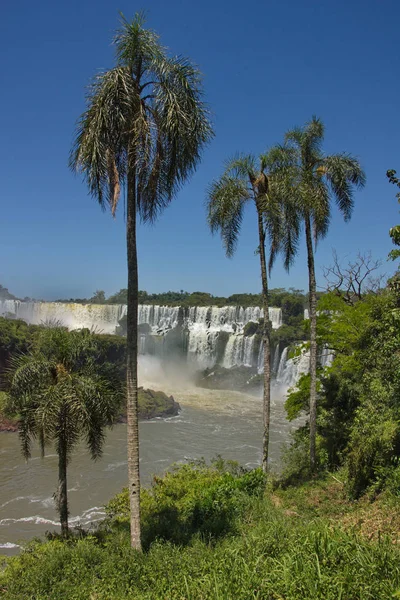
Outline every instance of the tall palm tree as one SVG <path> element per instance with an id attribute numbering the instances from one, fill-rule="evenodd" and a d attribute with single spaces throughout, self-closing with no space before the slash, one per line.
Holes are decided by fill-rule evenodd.
<path id="1" fill-rule="evenodd" d="M 87 97 L 87 108 L 78 122 L 75 143 L 71 153 L 70 165 L 73 170 L 82 173 L 90 192 L 98 201 L 103 209 L 108 206 L 114 216 L 123 186 L 126 190 L 127 251 L 128 273 L 127 323 L 127 401 L 128 469 L 131 515 L 131 546 L 141 550 L 140 527 L 140 494 L 137 401 L 138 274 L 136 235 L 137 214 L 143 222 L 153 222 L 174 197 L 181 186 L 193 172 L 199 162 L 202 149 L 212 137 L 212 130 L 202 96 L 201 73 L 186 58 L 169 56 L 154 32 L 144 28 L 144 17 L 138 13 L 131 23 L 122 18 L 122 25 L 115 38 L 116 66 L 95 78 Z"/>
<path id="2" fill-rule="evenodd" d="M 269 317 L 269 305 L 266 250 L 266 237 L 270 238 L 269 269 L 271 269 L 277 253 L 283 249 L 285 257 L 285 267 L 289 267 L 296 253 L 296 241 L 298 237 L 298 229 L 297 214 L 290 210 L 290 203 L 282 203 L 279 179 L 274 173 L 277 164 L 284 170 L 284 163 L 279 148 L 274 148 L 267 154 L 261 156 L 258 162 L 253 155 L 241 155 L 229 161 L 221 177 L 210 185 L 207 196 L 208 204 L 208 223 L 213 233 L 219 231 L 228 257 L 232 257 L 237 245 L 245 207 L 248 202 L 253 202 L 257 212 L 259 245 L 258 252 L 260 258 L 263 311 L 264 315 L 262 340 L 264 353 L 263 429 L 262 469 L 266 473 L 268 469 L 268 458 L 270 423 L 271 370 L 270 349 L 270 341 L 271 323 Z M 290 227 L 284 225 L 286 219 L 290 219 Z"/>
<path id="3" fill-rule="evenodd" d="M 316 282 L 314 256 L 315 244 L 327 235 L 330 219 L 333 199 L 347 222 L 351 218 L 355 188 L 362 188 L 365 184 L 365 174 L 356 158 L 346 153 L 327 155 L 323 154 L 324 125 L 320 119 L 313 117 L 304 127 L 291 130 L 285 135 L 285 147 L 281 147 L 281 154 L 284 158 L 285 172 L 281 178 L 287 182 L 285 196 L 291 207 L 295 206 L 299 217 L 304 225 L 306 242 L 309 279 L 310 356 L 310 465 L 313 472 L 316 467 L 316 445 L 317 367 L 317 343 Z"/>
<path id="4" fill-rule="evenodd" d="M 101 457 L 106 427 L 111 425 L 120 409 L 122 397 L 121 388 L 117 375 L 112 375 L 108 365 L 106 370 L 98 359 L 99 352 L 93 335 L 86 331 L 69 333 L 64 328 L 51 328 L 43 331 L 39 338 L 35 348 L 28 354 L 14 357 L 11 362 L 10 372 L 11 384 L 9 393 L 12 410 L 20 415 L 18 426 L 22 452 L 26 459 L 30 458 L 32 442 L 37 439 L 43 456 L 47 445 L 53 442 L 58 456 L 58 489 L 55 495 L 57 508 L 59 513 L 62 536 L 67 537 L 68 533 L 67 468 L 73 449 L 81 438 L 85 440 L 92 459 Z"/>

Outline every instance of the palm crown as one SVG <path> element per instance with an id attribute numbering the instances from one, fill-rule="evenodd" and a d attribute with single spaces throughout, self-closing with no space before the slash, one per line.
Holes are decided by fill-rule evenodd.
<path id="1" fill-rule="evenodd" d="M 93 335 L 86 331 L 68 333 L 65 329 L 56 327 L 44 330 L 39 337 L 33 350 L 29 354 L 13 357 L 10 368 L 10 401 L 13 411 L 19 414 L 19 433 L 23 455 L 27 460 L 31 455 L 31 447 L 34 440 L 38 440 L 43 456 L 46 446 L 53 442 L 59 459 L 59 490 L 56 496 L 63 534 L 68 535 L 68 509 L 66 480 L 67 466 L 74 448 L 80 439 L 84 439 L 93 459 L 100 458 L 105 437 L 105 428 L 111 425 L 121 406 L 121 386 L 116 372 L 111 365 L 104 364 L 99 358 L 99 352 Z"/>
<path id="2" fill-rule="evenodd" d="M 317 395 L 317 314 L 316 307 L 317 303 L 313 240 L 314 244 L 327 234 L 331 215 L 331 201 L 334 200 L 346 221 L 350 219 L 353 207 L 353 197 L 355 188 L 362 188 L 365 183 L 365 175 L 357 159 L 346 153 L 325 155 L 321 149 L 324 136 L 324 126 L 320 119 L 314 117 L 303 127 L 294 129 L 287 133 L 284 146 L 280 148 L 282 165 L 281 172 L 282 197 L 287 205 L 287 210 L 295 213 L 295 221 L 304 223 L 309 277 L 310 352 L 310 463 L 312 472 L 316 467 L 316 417 Z M 296 243 L 300 231 L 298 227 L 293 229 L 292 237 Z"/>
<path id="3" fill-rule="evenodd" d="M 115 38 L 117 63 L 116 67 L 96 77 L 89 89 L 87 97 L 87 108 L 78 122 L 75 142 L 70 157 L 71 168 L 82 173 L 91 193 L 104 209 L 108 204 L 115 215 L 122 184 L 131 176 L 137 193 L 137 211 L 144 221 L 153 221 L 157 215 L 171 200 L 181 185 L 193 171 L 199 161 L 201 149 L 213 137 L 207 109 L 202 99 L 201 76 L 199 70 L 184 57 L 169 57 L 153 31 L 144 28 L 144 17 L 139 13 L 131 23 L 122 18 L 122 25 Z"/>
<path id="4" fill-rule="evenodd" d="M 260 259 L 264 320 L 263 325 L 264 375 L 263 408 L 263 420 L 264 424 L 262 464 L 265 473 L 268 469 L 268 461 L 270 418 L 270 392 L 271 376 L 270 353 L 270 330 L 267 267 L 265 244 L 267 235 L 269 239 L 269 268 L 271 269 L 277 253 L 283 251 L 285 258 L 285 264 L 288 269 L 294 257 L 299 231 L 299 223 L 297 211 L 291 209 L 290 202 L 282 202 L 282 191 L 286 189 L 281 182 L 282 174 L 287 172 L 286 157 L 279 148 L 275 148 L 260 157 L 258 162 L 253 155 L 240 155 L 228 161 L 221 177 L 213 182 L 208 191 L 208 221 L 212 232 L 220 232 L 227 256 L 231 257 L 235 252 L 241 227 L 245 205 L 253 200 L 257 212 L 259 245 L 258 252 Z"/>
<path id="5" fill-rule="evenodd" d="M 267 233 L 270 241 L 269 256 L 269 266 L 271 270 L 278 251 L 283 251 L 285 267 L 289 268 L 295 257 L 299 232 L 299 223 L 298 214 L 291 207 L 290 202 L 283 202 L 283 195 L 286 190 L 284 186 L 283 174 L 287 168 L 287 156 L 277 147 L 272 149 L 267 153 L 260 156 L 258 161 L 253 155 L 239 155 L 228 161 L 221 177 L 213 182 L 208 191 L 208 221 L 211 231 L 220 233 L 227 256 L 231 258 L 236 250 L 246 204 L 250 201 L 254 202 L 262 220 L 264 237 Z"/>
<path id="6" fill-rule="evenodd" d="M 324 125 L 320 119 L 314 117 L 302 128 L 296 128 L 286 133 L 285 146 L 281 147 L 282 154 L 285 158 L 287 167 L 286 174 L 287 189 L 284 193 L 292 199 L 292 207 L 296 207 L 301 217 L 311 219 L 313 233 L 315 241 L 325 237 L 328 231 L 331 214 L 331 199 L 335 201 L 346 221 L 350 219 L 354 202 L 354 188 L 365 186 L 365 175 L 357 159 L 346 153 L 325 155 L 322 150 L 322 145 L 324 137 Z"/>

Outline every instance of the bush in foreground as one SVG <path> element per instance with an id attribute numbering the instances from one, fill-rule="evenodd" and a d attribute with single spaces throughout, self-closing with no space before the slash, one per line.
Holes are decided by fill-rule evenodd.
<path id="1" fill-rule="evenodd" d="M 142 555 L 130 549 L 128 531 L 126 527 L 126 499 L 122 493 L 108 507 L 109 517 L 100 532 L 65 542 L 58 539 L 45 543 L 34 542 L 18 557 L 9 560 L 8 565 L 0 577 L 0 596 L 5 599 L 66 600 L 121 600 L 127 598 L 138 600 L 180 600 L 265 599 L 384 600 L 400 596 L 400 553 L 396 545 L 381 537 L 379 543 L 365 540 L 353 532 L 347 533 L 326 520 L 284 510 L 261 492 L 263 488 L 259 470 L 247 473 L 230 464 L 226 467 L 220 462 L 208 468 L 203 464 L 182 467 L 155 482 L 153 490 L 145 494 L 143 500 L 143 520 L 148 549 Z"/>

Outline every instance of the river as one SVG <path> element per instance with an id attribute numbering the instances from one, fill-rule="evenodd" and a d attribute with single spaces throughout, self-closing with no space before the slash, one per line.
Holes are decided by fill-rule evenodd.
<path id="1" fill-rule="evenodd" d="M 219 454 L 224 458 L 236 460 L 249 467 L 259 466 L 261 459 L 262 425 L 261 399 L 236 392 L 204 390 L 186 385 L 176 387 L 164 384 L 161 389 L 174 396 L 183 408 L 178 416 L 166 419 L 156 419 L 140 423 L 140 459 L 141 477 L 144 484 L 149 486 L 153 475 L 160 474 L 174 463 L 204 457 L 207 461 Z M 42 536 L 46 531 L 59 530 L 52 497 L 57 483 L 57 457 L 51 447 L 43 460 L 35 451 L 31 460 L 26 464 L 21 456 L 18 435 L 14 433 L 2 433 L 0 440 L 0 554 L 15 554 L 23 542 L 37 536 Z M 91 461 L 84 446 L 79 446 L 73 454 L 68 471 L 68 486 L 71 524 L 86 526 L 99 520 L 104 516 L 103 505 L 127 483 L 126 443 L 126 425 L 120 423 L 108 432 L 102 458 L 95 462 Z M 282 395 L 275 390 L 271 414 L 271 427 L 270 456 L 272 465 L 278 467 L 282 444 L 288 441 L 290 430 L 298 423 L 288 423 L 285 418 Z"/>

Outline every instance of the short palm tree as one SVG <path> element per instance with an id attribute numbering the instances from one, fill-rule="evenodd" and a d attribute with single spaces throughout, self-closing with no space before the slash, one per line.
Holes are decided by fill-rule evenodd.
<path id="1" fill-rule="evenodd" d="M 272 268 L 277 253 L 283 250 L 285 258 L 285 265 L 288 269 L 297 251 L 296 241 L 298 237 L 297 212 L 290 210 L 290 203 L 282 203 L 280 181 L 278 175 L 274 175 L 277 165 L 284 171 L 284 161 L 279 148 L 273 148 L 270 152 L 260 157 L 259 161 L 252 155 L 241 155 L 229 161 L 221 177 L 213 182 L 208 191 L 208 223 L 213 233 L 219 231 L 228 257 L 232 257 L 237 245 L 245 207 L 249 202 L 253 202 L 256 209 L 258 224 L 258 253 L 260 258 L 263 311 L 264 315 L 262 340 L 264 353 L 263 430 L 262 468 L 266 474 L 268 468 L 268 459 L 270 424 L 271 382 L 270 340 L 271 324 L 269 317 L 269 302 L 267 270 Z M 268 236 L 270 243 L 268 266 L 266 256 L 266 240 Z M 289 221 L 285 226 L 285 220 Z"/>
<path id="2" fill-rule="evenodd" d="M 103 366 L 98 360 L 98 352 L 93 335 L 86 331 L 70 333 L 61 328 L 49 328 L 41 333 L 35 348 L 28 354 L 14 357 L 11 362 L 10 374 L 11 382 L 9 395 L 12 410 L 19 415 L 19 432 L 23 456 L 27 459 L 31 457 L 32 440 L 38 440 L 43 455 L 47 444 L 54 443 L 58 458 L 58 488 L 55 497 L 61 525 L 61 532 L 64 537 L 68 535 L 67 467 L 73 450 L 80 439 L 84 439 L 92 458 L 96 459 L 101 456 L 106 427 L 111 425 L 120 409 L 122 397 L 121 388 L 117 376 L 111 376 L 110 366 L 103 372 Z"/>
<path id="3" fill-rule="evenodd" d="M 322 150 L 324 135 L 324 125 L 320 119 L 313 117 L 304 127 L 291 130 L 286 135 L 285 146 L 280 148 L 285 167 L 282 171 L 282 185 L 287 188 L 284 195 L 291 208 L 295 207 L 299 218 L 304 224 L 306 241 L 309 279 L 310 354 L 310 465 L 313 472 L 316 467 L 316 417 L 317 395 L 317 311 L 316 282 L 314 258 L 315 244 L 327 235 L 330 219 L 333 199 L 347 222 L 350 219 L 353 207 L 354 189 L 365 186 L 365 174 L 357 159 L 346 153 L 325 155 Z"/>
<path id="4" fill-rule="evenodd" d="M 154 32 L 144 28 L 144 17 L 138 13 L 131 23 L 122 18 L 122 26 L 115 37 L 116 67 L 96 77 L 88 93 L 87 102 L 88 106 L 78 122 L 75 143 L 71 153 L 70 165 L 73 170 L 82 173 L 91 193 L 103 208 L 109 206 L 114 216 L 119 200 L 122 185 L 126 190 L 128 285 L 127 312 L 127 400 L 128 468 L 131 514 L 131 546 L 141 549 L 140 514 L 139 445 L 137 407 L 138 391 L 137 368 L 138 342 L 138 273 L 136 235 L 137 215 L 144 222 L 153 222 L 161 210 L 167 206 L 199 163 L 201 151 L 212 137 L 212 130 L 202 96 L 201 73 L 186 58 L 170 57 Z"/>

